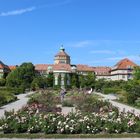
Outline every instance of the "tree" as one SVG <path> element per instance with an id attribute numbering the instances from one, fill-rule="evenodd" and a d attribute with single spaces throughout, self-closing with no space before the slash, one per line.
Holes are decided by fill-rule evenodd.
<path id="1" fill-rule="evenodd" d="M 46 88 L 47 86 L 46 78 L 39 76 L 37 77 L 35 77 L 32 82 L 31 85 L 32 90 L 34 90 L 42 88 Z"/>
<path id="2" fill-rule="evenodd" d="M 30 88 L 30 86 L 35 76 L 35 69 L 33 64 L 31 63 L 24 63 L 11 72 L 9 74 L 6 79 L 6 86 L 11 87 L 18 87 L 26 89 L 26 88 Z"/>
<path id="3" fill-rule="evenodd" d="M 94 88 L 95 82 L 95 74 L 92 72 L 88 72 L 88 73 L 85 78 L 86 82 L 86 86 L 92 88 Z"/>
<path id="4" fill-rule="evenodd" d="M 134 80 L 140 80 L 140 66 L 136 66 L 134 69 L 133 76 L 134 76 Z"/>
<path id="5" fill-rule="evenodd" d="M 49 73 L 47 76 L 46 80 L 47 86 L 48 87 L 53 87 L 54 78 L 53 73 Z"/>
<path id="6" fill-rule="evenodd" d="M 68 85 L 66 84 L 68 84 L 67 80 L 68 82 L 68 78 L 66 73 L 64 76 L 64 86 L 67 90 Z"/>
<path id="7" fill-rule="evenodd" d="M 95 82 L 95 90 L 101 92 L 102 91 L 106 81 L 104 80 L 106 79 L 100 79 L 96 81 Z"/>
<path id="8" fill-rule="evenodd" d="M 80 81 L 80 85 L 83 89 L 83 87 L 94 88 L 95 84 L 95 74 L 91 72 L 88 72 L 87 75 L 80 75 L 79 77 Z"/>
<path id="9" fill-rule="evenodd" d="M 0 86 L 5 86 L 6 82 L 7 81 L 3 78 L 1 79 L 0 80 Z"/>
<path id="10" fill-rule="evenodd" d="M 79 78 L 78 74 L 74 73 L 71 75 L 71 86 L 75 88 L 75 87 L 78 88 L 79 88 Z"/>
<path id="11" fill-rule="evenodd" d="M 61 74 L 59 74 L 58 77 L 58 88 L 62 87 L 61 86 Z"/>

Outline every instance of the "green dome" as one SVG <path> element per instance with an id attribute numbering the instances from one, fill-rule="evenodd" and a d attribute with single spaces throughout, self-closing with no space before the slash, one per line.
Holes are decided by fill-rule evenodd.
<path id="1" fill-rule="evenodd" d="M 63 51 L 65 51 L 65 47 L 64 49 L 63 44 L 60 48 L 61 53 Z"/>

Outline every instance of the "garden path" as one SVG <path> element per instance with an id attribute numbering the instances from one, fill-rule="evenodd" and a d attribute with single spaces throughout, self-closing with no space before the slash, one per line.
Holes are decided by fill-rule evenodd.
<path id="1" fill-rule="evenodd" d="M 66 115 L 71 112 L 75 112 L 75 108 L 73 107 L 62 107 L 62 114 Z"/>
<path id="2" fill-rule="evenodd" d="M 118 107 L 119 110 L 122 111 L 129 112 L 127 111 L 135 113 L 136 115 L 139 114 L 140 114 L 140 109 L 137 109 L 133 107 L 120 103 L 119 103 L 113 100 L 117 99 L 117 97 L 116 96 L 111 94 L 107 95 L 97 92 L 94 92 L 94 94 L 104 97 L 104 99 L 109 101 L 112 105 Z"/>
<path id="3" fill-rule="evenodd" d="M 14 109 L 16 111 L 20 109 L 27 104 L 28 98 L 27 96 L 32 94 L 34 92 L 29 92 L 25 94 L 21 94 L 17 95 L 18 100 L 14 102 L 8 104 L 1 107 L 0 108 L 0 118 L 4 116 L 4 112 L 7 111 L 13 110 Z"/>

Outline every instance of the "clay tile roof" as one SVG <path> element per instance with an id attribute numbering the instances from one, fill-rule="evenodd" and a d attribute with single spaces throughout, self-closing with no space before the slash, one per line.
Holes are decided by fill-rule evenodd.
<path id="1" fill-rule="evenodd" d="M 116 64 L 113 68 L 114 69 L 125 69 L 132 68 L 138 65 L 136 64 L 127 58 L 126 58 L 124 59 L 123 59 Z"/>
<path id="2" fill-rule="evenodd" d="M 71 66 L 68 64 L 56 64 L 53 66 L 53 70 L 58 71 L 56 70 L 60 71 L 58 70 L 62 71 L 61 70 L 67 71 L 71 71 Z"/>
<path id="3" fill-rule="evenodd" d="M 93 67 L 94 70 L 97 75 L 110 75 L 110 72 L 111 68 L 109 67 L 105 67 L 101 66 L 103 67 Z"/>
<path id="4" fill-rule="evenodd" d="M 10 68 L 1 61 L 0 62 L 0 69 L 5 69 L 3 68 L 8 69 Z"/>
<path id="5" fill-rule="evenodd" d="M 59 56 L 63 56 L 70 57 L 65 51 L 63 51 L 58 53 L 54 56 L 56 57 Z"/>
<path id="6" fill-rule="evenodd" d="M 87 65 L 86 65 L 79 64 L 75 66 L 77 66 L 77 71 L 82 71 L 89 72 L 93 72 L 94 71 L 93 67 L 91 67 Z"/>
<path id="7" fill-rule="evenodd" d="M 10 70 L 15 70 L 16 68 L 16 66 L 12 65 L 10 66 L 8 66 Z"/>
<path id="8" fill-rule="evenodd" d="M 53 66 L 52 64 L 39 64 L 35 65 L 35 70 L 42 71 L 48 70 L 49 65 L 50 66 L 54 67 Z"/>

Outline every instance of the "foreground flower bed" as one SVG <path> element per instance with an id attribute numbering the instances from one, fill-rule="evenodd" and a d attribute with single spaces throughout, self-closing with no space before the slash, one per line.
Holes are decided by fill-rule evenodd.
<path id="1" fill-rule="evenodd" d="M 18 113 L 12 112 L 6 113 L 6 118 L 0 121 L 1 123 L 1 131 L 4 133 L 35 133 L 56 134 L 96 134 L 125 133 L 140 133 L 140 116 L 135 116 L 134 114 L 130 113 L 121 113 L 119 114 L 113 111 L 111 111 L 107 113 L 93 113 L 87 114 L 78 112 L 76 113 L 71 113 L 66 116 L 59 114 L 50 113 L 48 114 L 41 114 L 33 113 L 26 111 L 19 111 Z"/>

